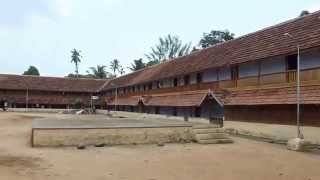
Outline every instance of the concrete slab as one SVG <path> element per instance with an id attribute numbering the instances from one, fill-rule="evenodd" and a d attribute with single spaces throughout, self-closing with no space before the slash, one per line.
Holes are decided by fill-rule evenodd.
<path id="1" fill-rule="evenodd" d="M 93 115 L 89 116 L 75 116 L 70 117 L 66 118 L 53 118 L 37 119 L 33 120 L 32 127 L 34 129 L 90 129 L 121 128 L 140 128 L 173 127 L 191 127 L 193 124 L 179 121 L 167 120 L 145 119 L 123 118 L 109 118 L 105 116 L 97 116 Z"/>
<path id="2" fill-rule="evenodd" d="M 189 142 L 193 140 L 192 124 L 190 123 L 178 121 L 161 119 L 151 119 L 147 118 L 143 119 L 112 117 L 111 118 L 105 115 L 70 115 L 66 116 L 61 116 L 42 119 L 34 119 L 32 125 L 32 137 L 31 142 L 32 146 L 76 146 L 80 144 L 90 145 L 103 144 L 116 145 L 131 144 L 169 143 L 180 142 Z"/>

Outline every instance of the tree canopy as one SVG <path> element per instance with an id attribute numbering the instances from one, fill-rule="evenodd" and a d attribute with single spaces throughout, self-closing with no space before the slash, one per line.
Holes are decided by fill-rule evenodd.
<path id="1" fill-rule="evenodd" d="M 71 52 L 72 56 L 71 54 L 71 63 L 74 63 L 75 65 L 75 72 L 77 76 L 79 73 L 79 66 L 78 68 L 80 61 L 81 63 L 81 59 L 79 59 L 83 56 L 80 55 L 81 51 L 76 49 L 73 49 Z"/>
<path id="2" fill-rule="evenodd" d="M 115 76 L 116 78 L 118 72 L 121 76 L 122 75 L 125 73 L 124 69 L 121 65 L 119 60 L 117 59 L 115 59 L 111 61 L 110 64 L 110 68 L 113 72 L 113 76 Z"/>
<path id="3" fill-rule="evenodd" d="M 142 69 L 146 67 L 146 64 L 144 63 L 142 58 L 138 59 L 133 60 L 133 63 L 131 63 L 131 67 L 128 68 L 132 71 L 136 71 Z"/>
<path id="4" fill-rule="evenodd" d="M 151 52 L 145 55 L 149 62 L 144 63 L 142 59 L 135 59 L 131 65 L 130 70 L 134 71 L 163 62 L 164 61 L 173 59 L 182 56 L 187 55 L 193 52 L 200 50 L 201 48 L 205 48 L 213 45 L 219 43 L 234 39 L 234 34 L 226 30 L 222 31 L 214 30 L 209 33 L 203 33 L 203 37 L 201 39 L 199 43 L 200 48 L 195 46 L 191 47 L 191 43 L 184 44 L 179 38 L 178 36 L 168 35 L 164 37 L 160 37 L 158 43 L 153 47 L 151 47 Z"/>
<path id="5" fill-rule="evenodd" d="M 95 78 L 93 76 L 89 74 L 84 74 L 86 75 L 82 74 L 75 74 L 71 73 L 66 76 L 64 77 L 73 78 Z"/>
<path id="6" fill-rule="evenodd" d="M 310 14 L 310 12 L 306 10 L 303 10 L 300 14 L 299 16 L 301 17 L 306 15 Z"/>
<path id="7" fill-rule="evenodd" d="M 158 44 L 157 44 L 153 47 L 151 47 L 151 51 L 149 54 L 145 54 L 150 63 L 147 64 L 153 64 L 157 64 L 164 61 L 172 59 L 177 57 L 186 55 L 190 53 L 189 50 L 190 52 L 191 43 L 184 44 L 179 38 L 178 36 L 172 36 L 170 34 L 163 38 L 160 37 L 159 40 Z"/>
<path id="8" fill-rule="evenodd" d="M 115 59 L 111 61 L 110 64 L 110 68 L 113 72 L 115 75 L 116 73 L 119 69 L 120 64 L 118 59 Z"/>
<path id="9" fill-rule="evenodd" d="M 125 71 L 123 67 L 121 65 L 119 68 L 119 71 L 118 71 L 120 74 L 121 75 L 125 74 Z"/>
<path id="10" fill-rule="evenodd" d="M 221 31 L 217 30 L 213 30 L 209 33 L 203 33 L 203 36 L 200 41 L 199 44 L 202 48 L 206 48 L 216 44 L 219 43 L 220 43 L 234 39 L 234 34 L 229 32 L 228 30 Z"/>
<path id="11" fill-rule="evenodd" d="M 26 70 L 28 71 L 24 71 L 23 75 L 29 75 L 40 76 L 40 74 L 38 70 L 35 66 L 28 66 L 30 67 Z"/>
<path id="12" fill-rule="evenodd" d="M 91 73 L 88 71 L 87 70 L 88 75 L 94 78 L 99 79 L 103 79 L 108 78 L 112 75 L 110 73 L 106 71 L 106 66 L 102 65 L 98 65 L 95 67 L 91 67 L 89 68 L 91 72 Z"/>

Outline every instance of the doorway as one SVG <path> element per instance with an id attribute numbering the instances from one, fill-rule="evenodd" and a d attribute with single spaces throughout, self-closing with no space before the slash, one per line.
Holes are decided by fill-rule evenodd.
<path id="1" fill-rule="evenodd" d="M 294 55 L 290 55 L 286 57 L 287 69 L 288 71 L 293 70 L 297 70 L 297 54 L 292 54 Z"/>
<path id="2" fill-rule="evenodd" d="M 293 55 L 286 56 L 286 61 L 287 77 L 287 82 L 295 82 L 296 80 L 297 72 L 296 74 L 297 68 L 297 54 L 293 54 Z"/>

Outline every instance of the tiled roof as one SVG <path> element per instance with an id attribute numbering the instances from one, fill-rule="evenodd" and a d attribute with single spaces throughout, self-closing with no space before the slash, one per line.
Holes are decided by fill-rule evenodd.
<path id="1" fill-rule="evenodd" d="M 173 93 L 169 94 L 153 95 L 146 103 L 147 106 L 172 106 L 183 107 L 200 106 L 207 97 L 216 98 L 218 99 L 216 99 L 219 103 L 221 102 L 220 98 L 222 94 L 218 93 L 215 94 L 211 92 L 205 91 L 193 91 L 193 92 Z"/>
<path id="2" fill-rule="evenodd" d="M 301 50 L 320 46 L 320 11 L 308 15 L 293 19 L 277 25 L 249 34 L 224 43 L 219 44 L 211 47 L 191 54 L 187 56 L 182 57 L 163 63 L 114 79 L 111 84 L 113 84 L 119 87 L 132 85 L 149 82 L 154 80 L 177 76 L 189 73 L 200 71 L 211 68 L 231 65 L 270 57 L 292 53 L 296 51 L 296 45 L 299 43 Z M 295 39 L 288 38 L 283 34 L 290 33 Z M 111 86 L 105 86 L 104 90 L 111 88 Z"/>
<path id="3" fill-rule="evenodd" d="M 34 90 L 49 91 L 72 92 L 97 92 L 99 88 L 103 86 L 107 80 L 88 79 L 80 78 L 62 78 L 54 77 L 32 76 L 10 75 L 4 74 L 0 74 L 0 89 L 17 90 L 27 90 L 25 89 Z"/>
<path id="4" fill-rule="evenodd" d="M 176 94 L 156 96 L 152 96 L 152 97 L 147 103 L 148 106 L 168 106 L 183 107 L 200 106 L 203 101 L 207 95 L 207 93 L 192 93 L 188 94 L 176 93 Z"/>
<path id="5" fill-rule="evenodd" d="M 223 96 L 223 92 L 209 92 L 208 90 L 202 91 L 204 90 L 200 91 L 196 91 L 182 92 L 170 93 L 160 94 L 148 96 L 139 96 L 123 97 L 119 97 L 116 104 L 119 105 L 127 105 L 134 106 L 138 105 L 139 102 L 143 103 L 146 106 L 168 106 L 183 107 L 200 106 L 207 97 L 216 99 L 219 103 L 223 102 L 221 100 Z M 108 105 L 115 105 L 115 101 L 114 98 L 107 100 Z"/>
<path id="6" fill-rule="evenodd" d="M 169 106 L 183 107 L 200 106 L 203 101 L 208 95 L 214 98 L 219 103 L 224 106 L 237 105 L 264 105 L 287 104 L 296 104 L 296 87 L 292 85 L 288 85 L 281 87 L 274 87 L 262 88 L 258 87 L 254 89 L 246 89 L 220 90 L 216 90 L 213 92 L 209 92 L 206 90 L 193 91 L 181 92 L 170 93 L 156 94 L 147 96 L 143 96 L 119 97 L 118 100 L 117 105 L 125 105 L 136 106 L 139 102 L 143 102 L 144 106 Z M 301 86 L 301 104 L 320 104 L 320 85 L 305 85 Z M 109 99 L 111 100 L 107 101 L 109 105 L 114 105 L 114 99 Z"/>
<path id="7" fill-rule="evenodd" d="M 224 100 L 224 104 L 228 106 L 229 105 L 262 105 L 285 104 L 296 104 L 296 87 L 291 86 L 291 87 L 268 88 L 264 89 L 240 90 L 236 90 L 230 91 Z M 320 104 L 320 85 L 306 85 L 301 87 L 301 104 Z"/>

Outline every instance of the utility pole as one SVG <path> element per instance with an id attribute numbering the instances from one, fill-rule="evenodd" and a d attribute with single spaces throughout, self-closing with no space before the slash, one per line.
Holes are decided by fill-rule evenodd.
<path id="1" fill-rule="evenodd" d="M 302 133 L 301 129 L 301 125 L 300 121 L 301 115 L 300 110 L 301 98 L 300 85 L 301 87 L 300 80 L 300 46 L 294 37 L 289 33 L 285 33 L 284 36 L 286 36 L 290 38 L 295 41 L 296 41 L 297 45 L 296 44 L 297 54 L 297 65 L 296 82 L 296 101 L 297 109 L 296 113 L 297 133 L 297 138 L 304 139 L 303 133 Z"/>
<path id="2" fill-rule="evenodd" d="M 300 47 L 298 43 L 297 48 L 297 92 L 296 96 L 297 100 L 297 137 L 303 139 L 303 135 L 301 131 L 301 127 L 300 120 L 301 117 L 300 112 L 300 104 L 301 96 L 300 98 L 301 94 L 300 89 L 301 85 L 300 78 Z"/>
<path id="3" fill-rule="evenodd" d="M 93 113 L 93 96 L 91 92 L 90 101 L 90 107 L 91 105 L 90 110 L 91 108 L 91 113 Z"/>
<path id="4" fill-rule="evenodd" d="M 118 86 L 114 83 L 112 81 L 110 85 L 114 88 L 115 88 L 115 94 L 114 107 L 114 111 L 118 110 L 117 109 L 117 105 L 118 95 Z"/>
<path id="5" fill-rule="evenodd" d="M 26 112 L 28 111 L 28 107 L 29 95 L 29 91 L 27 87 L 26 92 Z"/>
<path id="6" fill-rule="evenodd" d="M 118 88 L 116 86 L 115 91 L 115 111 L 117 111 L 117 100 L 118 96 L 117 98 L 118 94 Z"/>

